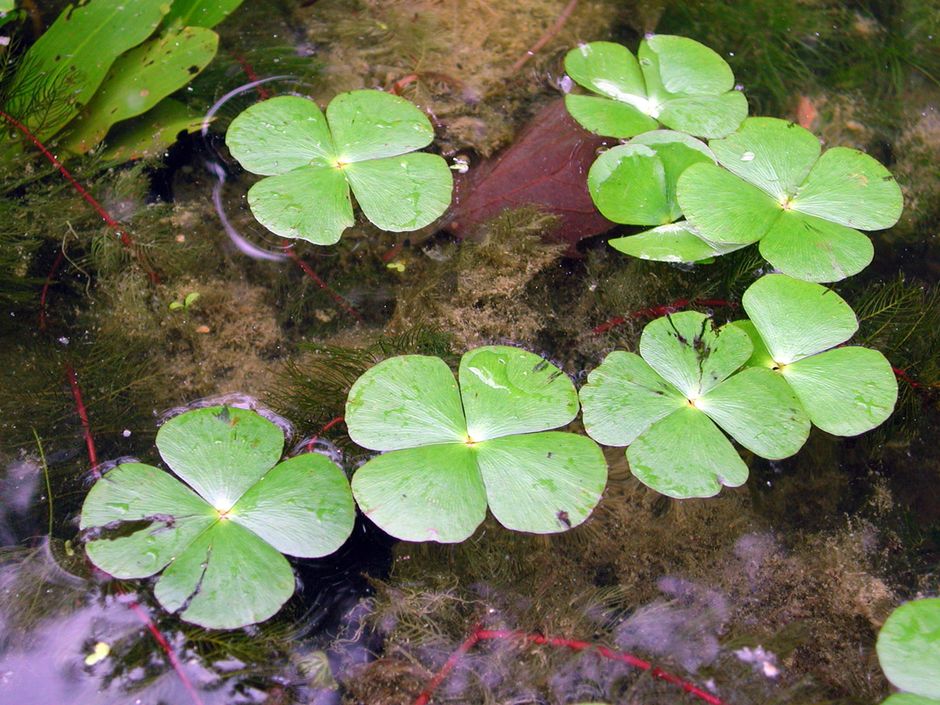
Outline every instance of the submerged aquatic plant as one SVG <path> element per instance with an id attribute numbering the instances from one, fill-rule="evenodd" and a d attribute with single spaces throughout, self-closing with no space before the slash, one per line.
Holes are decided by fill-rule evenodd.
<path id="1" fill-rule="evenodd" d="M 179 481 L 159 468 L 139 463 L 123 463 L 103 475 L 90 490 L 82 509 L 80 527 L 87 533 L 86 553 L 97 567 L 118 578 L 145 578 L 161 573 L 154 588 L 155 597 L 169 611 L 179 613 L 182 619 L 210 628 L 235 628 L 270 618 L 291 597 L 295 588 L 294 574 L 283 554 L 301 557 L 321 557 L 336 551 L 352 533 L 355 511 L 346 476 L 336 465 L 322 455 L 308 453 L 280 462 L 285 436 L 276 425 L 253 411 L 220 405 L 186 412 L 169 420 L 157 433 L 156 445 L 164 461 L 178 475 Z"/>
<path id="2" fill-rule="evenodd" d="M 640 481 L 661 493 L 678 498 L 714 496 L 724 486 L 739 486 L 746 481 L 749 469 L 720 428 L 749 450 L 765 458 L 778 459 L 795 454 L 806 441 L 811 425 L 797 397 L 778 374 L 758 367 L 741 368 L 752 355 L 753 345 L 745 332 L 730 324 L 715 329 L 710 318 L 700 312 L 688 311 L 657 318 L 645 327 L 640 340 L 640 354 L 614 350 L 588 377 L 588 382 L 581 390 L 585 431 L 600 444 L 625 447 L 632 472 Z"/>
<path id="3" fill-rule="evenodd" d="M 881 352 L 866 347 L 842 345 L 857 331 L 858 322 L 854 312 L 842 298 L 822 285 L 794 279 L 782 274 L 770 274 L 759 279 L 745 291 L 741 300 L 750 320 L 733 323 L 751 336 L 755 351 L 747 365 L 772 369 L 786 381 L 798 398 L 813 424 L 826 432 L 842 436 L 854 436 L 870 430 L 884 422 L 893 411 L 898 395 L 897 381 L 890 363 Z"/>
<path id="4" fill-rule="evenodd" d="M 709 143 L 720 164 L 694 164 L 679 177 L 677 197 L 683 212 L 703 240 L 716 247 L 739 247 L 760 241 L 760 252 L 775 268 L 795 278 L 819 282 L 837 281 L 857 273 L 869 264 L 874 254 L 870 239 L 858 231 L 886 229 L 899 220 L 903 205 L 900 188 L 888 170 L 872 157 L 853 149 L 837 146 L 820 154 L 820 141 L 809 131 L 792 123 L 774 118 L 749 118 L 735 134 Z"/>
<path id="5" fill-rule="evenodd" d="M 436 220 L 450 204 L 453 182 L 451 171 L 441 156 L 413 151 L 429 145 L 435 134 L 426 116 L 412 104 L 397 96 L 373 90 L 358 90 L 337 95 L 327 107 L 325 116 L 313 100 L 291 96 L 277 97 L 252 106 L 236 117 L 227 131 L 226 142 L 233 156 L 249 171 L 266 177 L 250 188 L 247 200 L 256 219 L 269 230 L 283 237 L 304 239 L 319 245 L 335 244 L 354 221 L 350 190 L 367 218 L 380 229 L 397 232 L 417 230 Z"/>
<path id="6" fill-rule="evenodd" d="M 46 142 L 56 137 L 62 148 L 59 156 L 84 153 L 98 145 L 114 124 L 143 115 L 135 129 L 128 130 L 111 146 L 118 154 L 135 155 L 141 147 L 141 128 L 149 135 L 149 146 L 155 133 L 162 135 L 161 148 L 176 140 L 172 127 L 195 129 L 196 116 L 190 115 L 182 105 L 166 98 L 190 82 L 215 57 L 219 38 L 210 28 L 240 4 L 233 0 L 220 0 L 208 3 L 203 0 L 143 0 L 129 4 L 122 0 L 92 0 L 66 9 L 18 62 L 16 70 L 0 97 L 3 111 L 23 124 L 38 140 Z"/>
<path id="7" fill-rule="evenodd" d="M 390 358 L 367 370 L 350 389 L 345 416 L 351 440 L 366 448 L 383 452 L 358 469 L 352 479 L 352 491 L 363 513 L 389 534 L 408 541 L 458 542 L 468 538 L 485 518 L 487 505 L 503 527 L 536 533 L 562 532 L 584 522 L 596 505 L 606 484 L 607 466 L 600 448 L 589 437 L 550 430 L 572 422 L 579 410 L 577 392 L 567 375 L 538 355 L 510 346 L 487 346 L 470 350 L 461 357 L 457 382 L 446 362 L 436 357 L 409 355 Z"/>
<path id="8" fill-rule="evenodd" d="M 940 598 L 928 598 L 910 601 L 895 609 L 885 622 L 878 636 L 876 648 L 880 664 L 890 682 L 902 691 L 889 697 L 882 705 L 937 705 L 940 701 L 940 615 Z"/>
<path id="9" fill-rule="evenodd" d="M 610 137 L 625 138 L 655 129 L 661 124 L 669 128 L 701 137 L 721 137 L 735 130 L 747 116 L 747 103 L 743 94 L 735 89 L 733 73 L 727 63 L 711 49 L 689 38 L 669 35 L 652 35 L 641 41 L 636 57 L 623 45 L 607 42 L 594 42 L 582 45 L 570 51 L 565 58 L 565 71 L 575 82 L 597 95 L 591 96 L 570 93 L 564 98 L 569 112 L 587 130 Z"/>

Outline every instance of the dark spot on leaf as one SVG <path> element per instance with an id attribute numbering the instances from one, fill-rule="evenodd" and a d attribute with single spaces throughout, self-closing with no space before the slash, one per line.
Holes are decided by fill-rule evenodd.
<path id="1" fill-rule="evenodd" d="M 188 67 L 188 72 L 190 75 L 194 75 L 198 73 L 199 71 L 199 67 L 195 65 Z"/>
<path id="2" fill-rule="evenodd" d="M 533 368 L 533 372 L 540 372 L 545 369 L 549 365 L 548 361 L 544 360 L 536 364 Z"/>
<path id="3" fill-rule="evenodd" d="M 572 526 L 569 516 L 567 512 L 563 510 L 559 510 L 556 515 L 559 521 L 566 527 L 570 529 Z"/>
<path id="4" fill-rule="evenodd" d="M 156 533 L 173 528 L 176 520 L 173 516 L 164 514 L 155 514 L 136 520 L 118 520 L 96 527 L 91 527 L 82 533 L 82 540 L 86 542 L 101 540 L 114 540 L 128 537 L 143 530 L 150 528 L 152 533 Z"/>
<path id="5" fill-rule="evenodd" d="M 553 457 L 553 453 L 551 452 L 547 452 L 547 458 L 550 459 Z"/>

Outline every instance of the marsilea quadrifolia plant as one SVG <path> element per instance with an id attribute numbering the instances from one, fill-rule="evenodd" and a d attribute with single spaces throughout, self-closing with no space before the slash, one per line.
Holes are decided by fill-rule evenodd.
<path id="1" fill-rule="evenodd" d="M 85 533 L 87 555 L 98 568 L 118 578 L 144 578 L 160 574 L 153 589 L 157 599 L 169 612 L 179 612 L 181 618 L 209 628 L 235 628 L 270 618 L 295 591 L 295 577 L 283 554 L 300 557 L 320 557 L 335 552 L 352 533 L 355 509 L 347 480 L 341 469 L 323 455 L 307 453 L 281 461 L 285 435 L 278 426 L 253 411 L 226 406 L 217 406 L 185 412 L 169 420 L 160 428 L 155 441 L 161 457 L 177 476 L 143 463 L 122 463 L 102 475 L 85 498 L 80 527 Z"/>
<path id="2" fill-rule="evenodd" d="M 414 151 L 427 146 L 434 138 L 433 128 L 424 113 L 401 97 L 375 90 L 359 90 L 337 95 L 327 107 L 325 116 L 313 100 L 291 96 L 276 97 L 252 106 L 236 117 L 227 131 L 226 142 L 233 156 L 249 171 L 266 177 L 252 186 L 248 194 L 249 205 L 258 222 L 279 236 L 304 239 L 319 245 L 334 245 L 354 220 L 350 190 L 368 220 L 383 230 L 398 232 L 421 229 L 442 215 L 450 203 L 453 184 L 451 171 L 442 156 Z"/>
<path id="3" fill-rule="evenodd" d="M 606 484 L 607 466 L 599 446 L 583 435 L 549 430 L 569 424 L 580 409 L 574 384 L 562 371 L 539 356 L 511 346 L 487 346 L 468 351 L 461 359 L 457 379 L 441 358 L 417 355 L 394 356 L 371 368 L 356 381 L 348 396 L 345 416 L 350 438 L 362 447 L 383 452 L 358 469 L 352 479 L 352 491 L 363 513 L 389 534 L 410 541 L 459 542 L 469 537 L 486 516 L 487 505 L 501 525 L 514 530 L 542 533 L 560 532 L 582 523 L 596 506 Z"/>
<path id="4" fill-rule="evenodd" d="M 596 206 L 609 220 L 626 225 L 656 226 L 651 230 L 610 240 L 612 247 L 639 258 L 671 262 L 698 262 L 759 242 L 760 253 L 779 271 L 809 281 L 834 282 L 859 272 L 873 259 L 872 242 L 859 230 L 881 230 L 896 223 L 902 210 L 901 190 L 889 172 L 873 158 L 856 150 L 838 146 L 821 153 L 819 140 L 806 129 L 777 118 L 747 118 L 744 95 L 731 89 L 734 80 L 728 65 L 712 51 L 689 39 L 659 35 L 647 38 L 639 47 L 639 64 L 624 46 L 605 43 L 586 44 L 569 52 L 565 66 L 572 80 L 606 98 L 570 94 L 565 98 L 570 112 L 585 128 L 608 136 L 634 138 L 601 154 L 589 172 L 588 187 Z M 692 136 L 710 138 L 707 146 Z M 659 122 L 673 131 L 656 130 Z"/>
<path id="5" fill-rule="evenodd" d="M 940 705 L 940 598 L 924 598 L 908 602 L 895 609 L 885 622 L 878 636 L 877 653 L 882 668 L 889 681 L 901 691 L 890 696 L 882 705 Z"/>

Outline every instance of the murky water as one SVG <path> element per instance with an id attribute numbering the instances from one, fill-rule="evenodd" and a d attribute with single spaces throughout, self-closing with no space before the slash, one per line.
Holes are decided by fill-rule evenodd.
<path id="1" fill-rule="evenodd" d="M 704 703 L 684 685 L 725 703 L 878 703 L 890 692 L 873 651 L 876 632 L 893 606 L 918 594 L 937 594 L 940 550 L 940 457 L 936 448 L 940 313 L 937 294 L 940 134 L 940 7 L 930 0 L 681 2 L 450 0 L 247 0 L 219 29 L 223 49 L 181 97 L 208 121 L 159 159 L 103 170 L 89 157 L 67 165 L 135 241 L 128 249 L 54 170 L 29 152 L 0 167 L 0 337 L 0 704 L 419 703 L 425 691 L 435 703 Z M 747 93 L 752 112 L 796 119 L 832 144 L 864 149 L 888 165 L 905 190 L 906 211 L 897 227 L 874 235 L 876 263 L 838 288 L 862 319 L 858 340 L 883 351 L 897 369 L 902 396 L 886 426 L 856 439 L 838 439 L 816 431 L 799 455 L 779 463 L 750 458 L 751 480 L 710 500 L 669 501 L 631 479 L 622 450 L 606 449 L 611 476 L 600 507 L 582 527 L 548 538 L 508 532 L 490 518 L 468 542 L 454 546 L 395 543 L 361 516 L 347 546 L 326 560 L 294 560 L 299 589 L 283 611 L 270 621 L 230 633 L 199 629 L 161 610 L 147 581 L 111 581 L 84 560 L 76 515 L 97 471 L 129 457 L 155 463 L 154 434 L 168 413 L 225 396 L 284 419 L 291 449 L 326 452 L 350 473 L 367 458 L 338 423 L 349 384 L 374 361 L 398 352 L 424 352 L 455 360 L 467 347 L 506 341 L 545 355 L 579 381 L 614 347 L 635 348 L 642 325 L 675 301 L 731 320 L 742 291 L 767 265 L 748 249 L 710 266 L 676 267 L 629 259 L 610 249 L 594 212 L 571 207 L 571 188 L 548 189 L 540 211 L 506 195 L 512 182 L 528 195 L 542 168 L 577 175 L 600 143 L 572 149 L 546 124 L 566 84 L 560 58 L 579 41 L 610 39 L 634 47 L 645 31 L 691 35 L 723 53 Z M 224 150 L 223 129 L 240 110 L 267 96 L 300 93 L 325 104 L 337 92 L 364 87 L 395 91 L 425 110 L 438 132 L 434 149 L 469 166 L 446 224 L 403 236 L 380 232 L 362 219 L 332 248 L 297 245 L 291 252 L 252 219 L 244 196 L 253 181 Z M 22 2 L 37 27 L 48 26 L 64 2 Z M 437 682 L 432 677 L 463 644 L 464 652 Z M 195 291 L 200 297 L 189 307 L 170 307 Z"/>

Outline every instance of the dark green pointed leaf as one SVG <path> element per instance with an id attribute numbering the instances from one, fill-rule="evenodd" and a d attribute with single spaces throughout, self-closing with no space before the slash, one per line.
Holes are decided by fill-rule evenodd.
<path id="1" fill-rule="evenodd" d="M 116 123 L 141 114 L 153 107 L 162 99 L 186 85 L 207 66 L 215 56 L 218 44 L 218 36 L 210 30 L 199 27 L 183 27 L 170 30 L 141 44 L 118 58 L 92 99 L 85 107 L 70 128 L 65 140 L 65 149 L 81 155 L 102 141 L 110 128 Z"/>
<path id="2" fill-rule="evenodd" d="M 880 663 L 887 677 L 894 686 L 924 698 L 940 699 L 940 642 L 940 598 L 928 598 L 910 601 L 895 609 L 885 622 L 878 636 L 876 649 Z"/>
<path id="3" fill-rule="evenodd" d="M 769 459 L 781 459 L 797 453 L 807 440 L 811 426 L 809 418 L 799 400 L 783 378 L 769 369 L 758 367 L 750 367 L 730 377 L 695 402 L 695 406 L 705 413 L 740 444 L 762 457 Z"/>
<path id="4" fill-rule="evenodd" d="M 215 406 L 190 411 L 171 418 L 158 430 L 156 444 L 162 458 L 172 470 L 218 511 L 228 511 L 243 494 L 277 463 L 282 453 L 284 441 L 283 432 L 273 423 L 253 411 L 225 406 Z"/>
<path id="5" fill-rule="evenodd" d="M 661 376 L 675 386 L 687 399 L 695 400 L 724 380 L 745 363 L 751 355 L 752 347 L 748 335 L 740 329 L 729 326 L 715 329 L 710 318 L 704 314 L 692 310 L 669 315 L 656 319 L 645 327 L 640 339 L 640 353 L 645 361 Z"/>
<path id="6" fill-rule="evenodd" d="M 159 25 L 167 8 L 166 0 L 92 0 L 66 9 L 29 49 L 19 63 L 20 67 L 4 94 L 9 97 L 3 109 L 15 117 L 20 117 L 40 140 L 45 141 L 65 127 L 92 98 L 115 60 L 122 54 L 145 40 Z M 52 111 L 27 111 L 38 96 L 47 101 L 50 95 L 57 96 L 57 108 Z"/>
<path id="7" fill-rule="evenodd" d="M 742 302 L 744 308 L 777 364 L 786 365 L 838 345 L 848 340 L 858 328 L 857 318 L 846 302 L 834 292 L 818 284 L 801 281 L 781 274 L 772 274 L 759 278 L 743 293 Z"/>
<path id="8" fill-rule="evenodd" d="M 578 396 L 573 384 L 563 372 L 540 356 L 519 348 L 507 346 L 485 346 L 468 351 L 461 359 L 458 375 L 464 412 L 467 420 L 467 433 L 474 442 L 516 434 L 526 434 L 564 426 L 576 417 L 579 407 Z"/>
<path id="9" fill-rule="evenodd" d="M 106 161 L 125 161 L 160 155 L 171 145 L 175 143 L 178 135 L 183 132 L 192 134 L 200 130 L 203 123 L 203 116 L 193 112 L 184 104 L 167 97 L 155 107 L 139 117 L 122 123 L 110 131 L 107 138 L 107 146 L 101 157 Z"/>
<path id="10" fill-rule="evenodd" d="M 430 224 L 445 212 L 451 201 L 453 182 L 452 173 L 444 159 L 437 155 L 425 153 L 415 153 L 392 157 L 351 163 L 342 169 L 363 212 L 370 221 L 383 230 L 394 232 L 413 231 Z"/>
<path id="11" fill-rule="evenodd" d="M 356 471 L 351 483 L 356 502 L 365 515 L 387 533 L 402 540 L 452 543 L 466 540 L 484 519 L 487 505 L 486 493 L 473 450 L 465 443 L 443 443 L 435 445 L 426 445 L 387 452 L 372 459 Z"/>
<path id="12" fill-rule="evenodd" d="M 164 21 L 168 25 L 177 22 L 184 26 L 191 26 L 211 28 L 218 24 L 242 4 L 243 0 L 173 0 L 172 6 Z"/>
<path id="13" fill-rule="evenodd" d="M 366 371 L 351 387 L 346 403 L 345 419 L 351 440 L 362 446 L 374 450 L 392 450 L 422 445 L 453 442 L 464 443 L 467 439 L 467 427 L 455 378 L 447 365 L 439 358 L 417 355 L 407 355 L 388 358 Z"/>
<path id="14" fill-rule="evenodd" d="M 226 143 L 231 153 L 245 169 L 260 175 L 272 175 L 285 174 L 300 167 L 316 166 L 333 167 L 336 160 L 336 153 L 326 120 L 316 103 L 308 99 L 292 96 L 279 96 L 256 104 L 241 113 L 233 120 L 226 133 Z"/>
<path id="15" fill-rule="evenodd" d="M 327 117 L 336 149 L 336 158 L 341 163 L 346 164 L 400 155 L 427 146 L 434 139 L 434 131 L 428 119 L 415 105 L 400 97 L 374 90 L 357 90 L 338 95 L 327 107 Z"/>
<path id="16" fill-rule="evenodd" d="M 835 147 L 824 153 L 794 196 L 791 205 L 794 210 L 819 217 L 847 227 L 868 230 L 879 230 L 893 226 L 899 220 L 903 207 L 903 200 L 901 190 L 891 173 L 875 159 L 859 151 L 842 147 Z"/>
<path id="17" fill-rule="evenodd" d="M 781 368 L 781 373 L 798 396 L 814 425 L 829 433 L 842 436 L 855 436 L 875 428 L 886 420 L 892 413 L 897 399 L 897 382 L 890 363 L 879 351 L 851 346 L 838 348 L 808 357 Z"/>
<path id="18" fill-rule="evenodd" d="M 704 413 L 687 404 L 654 424 L 626 450 L 632 474 L 646 485 L 665 495 L 676 498 L 707 497 L 716 495 L 723 485 L 733 487 L 743 484 L 748 476 L 748 469 L 727 438 Z"/>
<path id="19" fill-rule="evenodd" d="M 580 391 L 585 431 L 597 442 L 610 446 L 627 446 L 654 423 L 687 404 L 686 398 L 655 371 L 637 354 L 621 351 L 614 351 L 609 354 L 600 365 L 589 373 L 588 382 Z"/>

